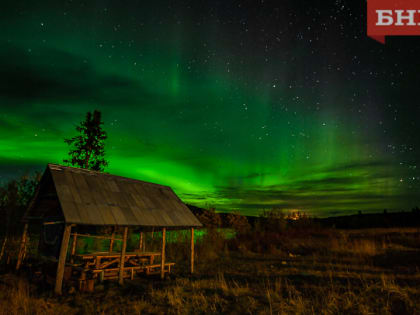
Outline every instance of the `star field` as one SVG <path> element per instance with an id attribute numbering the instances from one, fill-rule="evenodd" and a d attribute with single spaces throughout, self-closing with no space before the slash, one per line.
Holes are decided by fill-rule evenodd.
<path id="1" fill-rule="evenodd" d="M 88 110 L 101 109 L 109 137 L 107 152 L 110 173 L 171 185 L 184 202 L 225 211 L 238 210 L 247 214 L 257 214 L 260 210 L 269 208 L 296 209 L 320 216 L 353 213 L 357 211 L 408 210 L 420 204 L 419 125 L 420 104 L 417 99 L 420 41 L 415 37 L 390 37 L 384 46 L 366 37 L 366 3 L 338 0 L 308 3 L 292 1 L 189 1 L 181 2 L 165 1 L 120 3 L 115 1 L 45 1 L 41 3 L 22 1 L 2 5 L 0 24 L 1 51 L 0 174 L 3 181 L 27 171 L 42 170 L 47 162 L 60 164 L 68 151 L 63 139 L 74 135 L 74 128 Z"/>

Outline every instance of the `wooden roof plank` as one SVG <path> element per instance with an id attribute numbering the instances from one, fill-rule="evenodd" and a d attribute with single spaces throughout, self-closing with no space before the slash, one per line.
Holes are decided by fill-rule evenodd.
<path id="1" fill-rule="evenodd" d="M 73 198 L 74 202 L 79 203 L 83 202 L 82 201 L 80 196 L 76 188 L 76 183 L 75 183 L 71 172 L 65 171 L 64 170 L 64 175 L 66 182 L 66 183 L 68 186 L 71 194 Z"/>
<path id="2" fill-rule="evenodd" d="M 163 220 L 164 221 L 163 223 L 168 226 L 172 226 L 176 224 L 175 223 L 165 210 L 161 210 L 160 209 L 159 214 Z"/>
<path id="3" fill-rule="evenodd" d="M 99 191 L 92 191 L 90 192 L 94 200 L 96 205 L 101 206 L 105 205 L 107 204 L 103 193 L 102 192 L 98 190 Z"/>
<path id="4" fill-rule="evenodd" d="M 174 225 L 179 225 L 183 223 L 182 220 L 178 214 L 178 210 L 177 212 L 176 209 L 174 209 L 172 204 L 168 199 L 165 203 L 165 209 L 171 209 L 167 211 L 167 213 L 171 218 L 174 223 Z"/>
<path id="5" fill-rule="evenodd" d="M 80 218 L 80 221 L 84 224 L 92 224 L 91 218 L 86 210 L 86 208 L 85 204 L 75 204 L 76 208 L 77 207 Z"/>
<path id="6" fill-rule="evenodd" d="M 110 206 L 111 211 L 114 217 L 120 226 L 121 225 L 128 225 L 129 223 L 126 219 L 122 212 L 121 208 L 118 206 Z"/>
<path id="7" fill-rule="evenodd" d="M 139 224 L 139 226 L 147 226 L 152 225 L 153 222 L 149 215 L 147 214 L 145 210 L 139 207 L 135 206 L 136 207 L 131 207 L 131 210 L 133 214 L 136 218 L 136 220 Z"/>
<path id="8" fill-rule="evenodd" d="M 81 223 L 82 221 L 81 217 L 80 217 L 78 209 L 75 203 L 71 201 L 62 201 L 61 203 L 61 207 L 63 211 L 63 212 L 66 222 L 71 223 Z"/>
<path id="9" fill-rule="evenodd" d="M 66 185 L 68 184 L 63 171 L 51 171 L 51 173 L 53 180 L 56 185 Z"/>
<path id="10" fill-rule="evenodd" d="M 125 194 L 121 192 L 109 192 L 113 199 L 119 207 L 127 207 L 129 206 L 127 200 L 125 198 Z"/>
<path id="11" fill-rule="evenodd" d="M 91 222 L 94 222 L 94 224 L 103 225 L 105 224 L 103 219 L 102 214 L 100 210 L 95 204 L 88 204 L 90 205 L 85 205 L 85 207 L 84 207 L 88 213 L 89 217 L 91 218 Z"/>
<path id="12" fill-rule="evenodd" d="M 130 223 L 130 225 L 140 225 L 138 224 L 142 222 L 138 222 L 137 218 L 133 213 L 130 207 L 121 207 L 121 211 L 122 213 L 125 217 L 128 223 Z"/>
<path id="13" fill-rule="evenodd" d="M 106 183 L 108 186 L 110 191 L 115 192 L 120 192 L 120 190 L 118 186 L 115 182 L 114 179 L 111 178 L 107 180 Z"/>
<path id="14" fill-rule="evenodd" d="M 72 172 L 72 175 L 74 182 L 75 185 L 78 189 L 89 190 L 89 188 L 87 184 L 85 179 L 84 178 L 83 174 L 75 172 Z"/>
<path id="15" fill-rule="evenodd" d="M 132 182 L 126 181 L 119 181 L 118 184 L 118 186 L 121 192 L 130 193 L 128 194 L 136 193 L 138 193 L 137 192 Z"/>
<path id="16" fill-rule="evenodd" d="M 104 187 L 102 194 L 107 205 L 116 205 L 115 202 L 110 194 L 110 189 L 107 189 L 108 186 L 106 184 L 104 179 L 102 178 L 99 180 L 104 183 L 103 184 L 102 187 Z"/>
<path id="17" fill-rule="evenodd" d="M 145 204 L 145 208 L 149 209 L 153 209 L 156 207 L 153 203 L 152 201 L 147 194 L 147 192 L 144 188 L 142 184 L 136 184 L 135 187 L 138 193 L 138 195 L 137 195 L 143 202 Z"/>
<path id="18" fill-rule="evenodd" d="M 125 199 L 127 203 L 130 208 L 138 206 L 136 200 L 134 199 L 132 194 L 130 193 L 125 193 L 124 195 L 124 199 Z"/>
<path id="19" fill-rule="evenodd" d="M 60 200 L 64 201 L 68 201 L 73 202 L 74 200 L 72 195 L 68 186 L 64 184 L 58 184 L 57 183 L 56 188 L 57 196 L 58 194 Z"/>
<path id="20" fill-rule="evenodd" d="M 160 215 L 159 217 L 154 209 L 145 209 L 145 213 L 146 213 L 150 216 L 152 223 L 153 226 L 164 226 L 164 225 L 160 217 Z"/>
<path id="21" fill-rule="evenodd" d="M 111 207 L 107 205 L 103 205 L 102 207 L 101 205 L 101 211 L 105 226 L 106 225 L 118 225 L 118 224 L 114 217 L 110 208 Z"/>
<path id="22" fill-rule="evenodd" d="M 137 207 L 142 208 L 140 209 L 145 209 L 146 207 L 146 205 L 142 199 L 136 194 L 131 194 L 132 199 L 135 201 Z"/>
<path id="23" fill-rule="evenodd" d="M 82 203 L 91 204 L 89 203 L 94 203 L 94 200 L 90 193 L 90 190 L 85 179 L 84 179 L 83 175 L 75 173 L 74 175 L 73 173 L 73 179 L 75 180 L 76 186 L 74 187 L 79 195 L 82 201 Z"/>
<path id="24" fill-rule="evenodd" d="M 87 175 L 89 176 L 84 176 L 85 181 L 90 191 L 104 190 L 103 189 L 101 186 L 101 183 L 97 180 L 98 176 L 94 175 Z"/>

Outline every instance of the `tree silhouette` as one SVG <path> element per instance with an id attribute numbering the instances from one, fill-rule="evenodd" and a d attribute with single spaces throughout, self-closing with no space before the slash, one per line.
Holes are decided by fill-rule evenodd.
<path id="1" fill-rule="evenodd" d="M 103 123 L 101 120 L 101 112 L 95 109 L 93 113 L 87 112 L 85 120 L 80 123 L 80 125 L 76 126 L 76 131 L 80 134 L 72 138 L 63 140 L 70 146 L 69 154 L 70 158 L 68 159 L 64 159 L 63 162 L 78 167 L 99 171 L 103 171 L 108 164 L 104 157 L 105 155 L 104 145 L 107 138 L 107 133 L 102 128 Z"/>

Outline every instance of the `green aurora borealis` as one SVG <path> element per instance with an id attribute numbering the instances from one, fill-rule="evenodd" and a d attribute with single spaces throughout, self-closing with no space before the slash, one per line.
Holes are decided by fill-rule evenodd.
<path id="1" fill-rule="evenodd" d="M 415 87 L 403 87 L 405 78 L 393 79 L 399 88 L 393 91 L 388 81 L 392 74 L 409 71 L 409 67 L 393 69 L 393 54 L 378 61 L 377 52 L 385 49 L 362 35 L 357 40 L 335 38 L 336 42 L 327 44 L 335 34 L 327 12 L 317 18 L 329 21 L 331 31 L 323 33 L 312 27 L 313 37 L 321 37 L 312 49 L 307 25 L 297 18 L 281 21 L 274 17 L 266 21 L 257 14 L 244 17 L 242 9 L 211 11 L 212 3 L 177 7 L 162 3 L 143 5 L 135 1 L 127 6 L 118 6 L 117 2 L 97 1 L 89 5 L 81 1 L 34 4 L 21 1 L 1 12 L 1 60 L 0 171 L 4 180 L 27 171 L 42 170 L 47 162 L 60 164 L 68 151 L 63 139 L 74 135 L 74 126 L 83 119 L 87 110 L 101 109 L 108 134 L 107 153 L 110 173 L 172 186 L 184 202 L 226 211 L 239 210 L 249 215 L 268 208 L 298 209 L 321 216 L 370 211 L 409 209 L 419 204 L 418 142 L 411 131 L 402 127 L 418 119 L 405 100 L 400 101 L 398 94 Z M 301 22 L 287 29 L 290 20 Z M 355 32 L 363 35 L 364 30 L 361 24 Z M 255 35 L 262 28 L 266 29 L 264 35 Z M 248 31 L 240 24 L 246 19 Z M 302 33 L 302 43 L 295 33 Z"/>

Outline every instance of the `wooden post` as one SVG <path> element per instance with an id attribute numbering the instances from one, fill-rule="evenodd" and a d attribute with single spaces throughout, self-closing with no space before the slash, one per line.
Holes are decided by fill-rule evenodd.
<path id="1" fill-rule="evenodd" d="M 77 241 L 77 233 L 74 233 L 73 235 L 73 239 L 71 251 L 71 261 L 73 264 L 74 260 L 74 257 L 76 249 Z"/>
<path id="2" fill-rule="evenodd" d="M 139 243 L 139 250 L 142 251 L 143 251 L 143 232 L 140 232 Z"/>
<path id="3" fill-rule="evenodd" d="M 113 230 L 111 237 L 109 250 L 110 254 L 113 250 L 113 247 L 114 243 L 115 233 L 116 227 L 114 227 Z"/>
<path id="4" fill-rule="evenodd" d="M 191 228 L 191 258 L 190 263 L 191 264 L 190 266 L 191 268 L 190 271 L 192 275 L 194 272 L 194 228 Z"/>
<path id="5" fill-rule="evenodd" d="M 163 228 L 162 231 L 162 243 L 161 260 L 161 279 L 164 279 L 165 273 L 164 267 L 165 265 L 165 254 L 166 236 L 166 228 Z"/>
<path id="6" fill-rule="evenodd" d="M 28 223 L 25 223 L 24 228 L 20 245 L 18 256 L 18 262 L 17 260 L 16 270 L 19 270 L 20 267 L 23 259 L 26 243 L 27 233 L 28 227 Z"/>
<path id="7" fill-rule="evenodd" d="M 0 261 L 1 261 L 4 254 L 8 238 L 8 234 L 7 233 L 3 241 L 2 248 L 0 254 Z"/>
<path id="8" fill-rule="evenodd" d="M 125 261 L 126 245 L 127 241 L 128 227 L 124 227 L 123 241 L 122 246 L 120 259 L 119 274 L 119 284 L 122 285 L 124 281 L 123 277 L 124 275 L 124 267 Z"/>
<path id="9" fill-rule="evenodd" d="M 55 293 L 59 295 L 63 294 L 62 293 L 62 285 L 65 266 L 65 264 L 70 237 L 71 227 L 71 225 L 65 225 L 65 227 L 62 240 L 61 245 L 58 263 L 57 270 L 55 286 Z"/>

